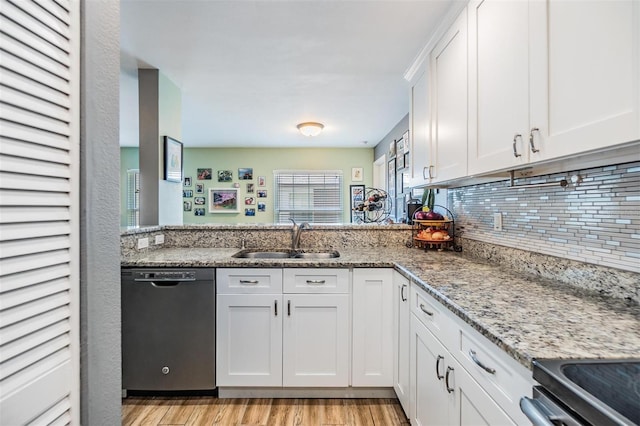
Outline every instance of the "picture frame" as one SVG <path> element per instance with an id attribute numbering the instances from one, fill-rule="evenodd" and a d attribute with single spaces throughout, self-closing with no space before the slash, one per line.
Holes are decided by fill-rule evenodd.
<path id="1" fill-rule="evenodd" d="M 262 202 L 258 202 L 257 205 L 257 211 L 260 212 L 266 212 L 266 203 Z"/>
<path id="2" fill-rule="evenodd" d="M 194 215 L 197 216 L 204 216 L 205 214 L 205 208 L 199 207 L 201 208 L 195 208 L 194 211 Z"/>
<path id="3" fill-rule="evenodd" d="M 265 187 L 266 185 L 266 177 L 264 176 L 259 176 L 258 179 L 258 186 L 261 187 Z"/>
<path id="4" fill-rule="evenodd" d="M 183 198 L 192 198 L 193 196 L 193 190 L 183 190 Z"/>
<path id="5" fill-rule="evenodd" d="M 164 136 L 164 180 L 171 182 L 182 182 L 183 178 L 183 144 L 179 141 L 168 136 Z"/>
<path id="6" fill-rule="evenodd" d="M 357 209 L 362 206 L 364 202 L 365 189 L 365 185 L 350 185 L 350 223 L 361 223 L 364 219 L 364 212 Z"/>
<path id="7" fill-rule="evenodd" d="M 195 187 L 195 193 L 198 194 L 204 194 L 204 184 L 196 184 Z"/>
<path id="8" fill-rule="evenodd" d="M 246 186 L 246 192 L 249 194 L 253 194 L 254 192 L 254 184 L 252 183 L 247 183 Z"/>
<path id="9" fill-rule="evenodd" d="M 410 134 L 408 129 L 403 135 L 403 142 L 404 152 L 405 154 L 409 152 L 410 150 L 410 141 L 409 136 Z"/>
<path id="10" fill-rule="evenodd" d="M 404 155 L 400 154 L 396 156 L 396 170 L 399 171 L 404 169 L 405 168 Z"/>
<path id="11" fill-rule="evenodd" d="M 192 185 L 192 177 L 184 177 L 183 184 L 184 187 L 191 187 Z"/>
<path id="12" fill-rule="evenodd" d="M 258 190 L 257 193 L 257 197 L 260 198 L 267 198 L 267 190 Z"/>
<path id="13" fill-rule="evenodd" d="M 396 143 L 397 142 L 393 141 L 389 143 L 388 157 L 391 158 L 395 157 L 396 153 Z"/>
<path id="14" fill-rule="evenodd" d="M 411 167 L 410 166 L 410 153 L 408 152 L 404 154 L 403 159 L 405 168 Z"/>
<path id="15" fill-rule="evenodd" d="M 255 203 L 255 198 L 253 197 L 245 197 L 244 200 L 244 204 L 247 205 L 254 205 Z"/>
<path id="16" fill-rule="evenodd" d="M 218 170 L 217 173 L 218 182 L 231 182 L 233 178 L 233 174 L 231 170 Z"/>
<path id="17" fill-rule="evenodd" d="M 197 180 L 211 180 L 212 178 L 212 169 L 210 168 L 197 168 Z"/>
<path id="18" fill-rule="evenodd" d="M 404 140 L 405 139 L 401 138 L 397 140 L 396 141 L 396 157 L 402 157 L 404 153 Z"/>
<path id="19" fill-rule="evenodd" d="M 359 182 L 363 181 L 363 168 L 361 167 L 355 167 L 353 168 L 352 169 L 352 173 L 351 180 L 355 182 Z"/>
<path id="20" fill-rule="evenodd" d="M 209 188 L 209 196 L 208 209 L 209 213 L 240 213 L 239 204 L 239 189 L 235 188 Z"/>
<path id="21" fill-rule="evenodd" d="M 190 201 L 183 201 L 183 211 L 190 212 L 188 211 L 192 211 L 192 202 Z"/>
<path id="22" fill-rule="evenodd" d="M 241 180 L 253 180 L 253 168 L 239 168 L 238 171 L 238 179 Z"/>
<path id="23" fill-rule="evenodd" d="M 196 205 L 203 206 L 206 204 L 206 200 L 205 197 L 195 197 L 193 202 L 195 206 Z"/>
<path id="24" fill-rule="evenodd" d="M 245 208 L 245 216 L 255 216 L 256 212 L 256 209 L 254 208 Z"/>
<path id="25" fill-rule="evenodd" d="M 390 197 L 393 198 L 395 197 L 395 193 L 396 171 L 396 160 L 397 159 L 393 158 L 388 162 L 388 176 L 387 180 L 388 184 L 388 192 Z"/>

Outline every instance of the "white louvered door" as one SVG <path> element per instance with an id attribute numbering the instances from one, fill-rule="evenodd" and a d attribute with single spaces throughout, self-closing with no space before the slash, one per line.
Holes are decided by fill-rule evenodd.
<path id="1" fill-rule="evenodd" d="M 70 0 L 0 0 L 0 425 L 37 424 L 79 424 L 79 330 L 79 135 L 80 27 L 79 2 Z"/>

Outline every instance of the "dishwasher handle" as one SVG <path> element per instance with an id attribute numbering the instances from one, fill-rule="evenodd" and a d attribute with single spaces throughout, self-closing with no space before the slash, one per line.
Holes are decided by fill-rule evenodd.
<path id="1" fill-rule="evenodd" d="M 180 281 L 177 280 L 173 281 L 149 281 L 149 282 L 153 287 L 160 288 L 168 288 L 177 287 L 177 286 L 186 281 Z"/>

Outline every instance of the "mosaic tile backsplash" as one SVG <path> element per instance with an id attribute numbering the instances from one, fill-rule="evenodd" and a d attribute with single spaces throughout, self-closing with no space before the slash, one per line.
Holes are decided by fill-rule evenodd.
<path id="1" fill-rule="evenodd" d="M 573 175 L 579 175 L 582 179 L 581 183 L 563 188 L 559 185 L 550 187 L 509 189 L 509 180 L 452 189 L 448 190 L 448 203 L 455 216 L 456 234 L 466 238 L 604 266 L 636 272 L 640 272 L 640 162 L 635 162 L 534 177 L 516 179 L 515 184 L 558 182 Z M 493 230 L 494 213 L 502 213 L 502 231 Z"/>

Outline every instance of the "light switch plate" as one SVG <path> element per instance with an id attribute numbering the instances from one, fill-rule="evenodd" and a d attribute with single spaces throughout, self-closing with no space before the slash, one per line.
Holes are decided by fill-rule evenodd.
<path id="1" fill-rule="evenodd" d="M 501 231 L 502 229 L 502 213 L 494 213 L 494 224 L 493 229 L 496 231 Z"/>
<path id="2" fill-rule="evenodd" d="M 149 239 L 147 238 L 139 238 L 138 241 L 137 248 L 140 249 L 147 248 L 149 245 Z"/>
<path id="3" fill-rule="evenodd" d="M 155 243 L 156 245 L 161 244 L 163 244 L 165 239 L 163 234 L 160 234 L 155 236 Z"/>

